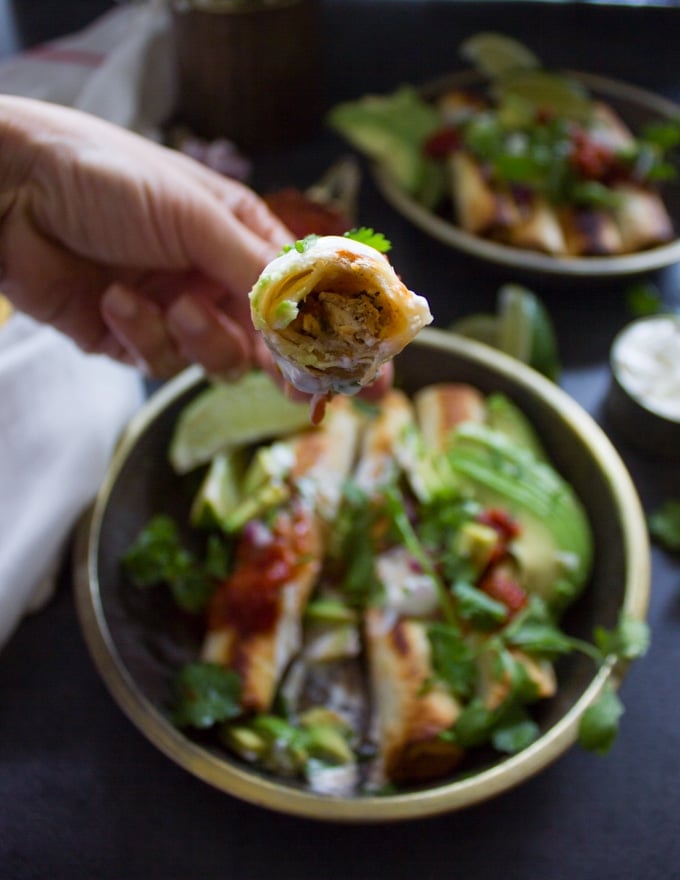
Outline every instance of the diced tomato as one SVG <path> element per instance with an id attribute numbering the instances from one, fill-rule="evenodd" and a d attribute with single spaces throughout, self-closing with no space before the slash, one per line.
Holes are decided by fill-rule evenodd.
<path id="1" fill-rule="evenodd" d="M 572 136 L 572 144 L 571 165 L 581 179 L 602 181 L 607 178 L 614 172 L 619 172 L 619 163 L 613 149 L 606 145 L 595 141 L 582 129 L 576 128 Z"/>
<path id="2" fill-rule="evenodd" d="M 495 529 L 499 534 L 503 538 L 507 541 L 517 537 L 521 534 L 521 527 L 518 521 L 511 516 L 507 511 L 501 508 L 486 508 L 477 518 L 479 522 Z"/>
<path id="3" fill-rule="evenodd" d="M 310 558 L 313 542 L 309 517 L 302 509 L 290 513 L 282 513 L 276 519 L 271 529 L 264 527 L 244 531 L 237 549 L 235 569 L 218 587 L 209 606 L 208 629 L 217 629 L 228 624 L 235 627 L 241 634 L 270 631 L 276 622 L 281 589 L 294 578 L 297 568 Z"/>
<path id="4" fill-rule="evenodd" d="M 459 149 L 461 145 L 461 136 L 459 131 L 453 127 L 447 127 L 436 132 L 426 140 L 423 146 L 424 153 L 430 158 L 437 159 L 444 158 L 451 153 Z"/>
<path id="5" fill-rule="evenodd" d="M 480 523 L 494 529 L 499 537 L 489 556 L 487 567 L 497 564 L 507 556 L 509 542 L 521 533 L 521 526 L 508 512 L 501 508 L 488 508 L 476 517 Z"/>
<path id="6" fill-rule="evenodd" d="M 493 599 L 502 603 L 508 608 L 509 616 L 513 616 L 527 605 L 528 595 L 515 577 L 505 568 L 501 566 L 491 567 L 479 583 L 479 588 Z"/>

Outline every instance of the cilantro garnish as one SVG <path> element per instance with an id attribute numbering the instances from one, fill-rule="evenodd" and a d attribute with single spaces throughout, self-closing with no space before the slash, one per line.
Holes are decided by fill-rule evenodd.
<path id="1" fill-rule="evenodd" d="M 375 249 L 384 254 L 391 249 L 391 242 L 381 233 L 375 232 L 372 228 L 366 227 L 358 227 L 350 230 L 344 233 L 344 237 L 362 243 Z M 315 234 L 311 234 L 290 244 L 284 245 L 279 255 L 280 256 L 294 250 L 302 254 L 318 240 L 320 236 Z"/>
<path id="2" fill-rule="evenodd" d="M 457 601 L 457 609 L 460 616 L 480 629 L 488 629 L 503 622 L 507 616 L 508 612 L 507 606 L 491 597 L 480 589 L 462 579 L 453 584 L 452 592 Z"/>
<path id="3" fill-rule="evenodd" d="M 584 712 L 579 727 L 579 744 L 585 749 L 601 755 L 606 754 L 610 749 L 617 735 L 620 718 L 624 710 L 623 703 L 611 687 L 606 687 L 600 697 Z"/>
<path id="4" fill-rule="evenodd" d="M 446 683 L 457 696 L 464 699 L 470 696 L 473 690 L 476 679 L 476 668 L 473 653 L 458 627 L 450 624 L 436 622 L 427 626 L 427 633 L 431 648 L 433 669 L 437 677 Z"/>
<path id="5" fill-rule="evenodd" d="M 539 732 L 538 724 L 532 719 L 527 711 L 522 706 L 514 704 L 501 718 L 494 727 L 491 736 L 491 742 L 496 750 L 508 754 L 515 754 L 527 747 L 538 738 Z"/>
<path id="6" fill-rule="evenodd" d="M 169 587 L 175 601 L 183 610 L 195 613 L 202 611 L 213 593 L 218 580 L 225 577 L 229 568 L 230 555 L 228 545 L 214 534 L 209 537 L 203 562 L 182 546 L 177 525 L 171 517 L 166 515 L 158 515 L 151 518 L 124 555 L 122 561 L 128 575 L 136 586 L 149 587 L 164 584 Z"/>
<path id="7" fill-rule="evenodd" d="M 238 717 L 243 712 L 240 706 L 241 684 L 240 677 L 236 672 L 215 664 L 204 662 L 194 662 L 186 665 L 181 669 L 175 681 L 175 702 L 173 712 L 173 721 L 180 727 L 192 727 L 206 729 L 217 723 Z"/>
<path id="8" fill-rule="evenodd" d="M 352 229 L 344 233 L 344 237 L 370 246 L 382 253 L 388 252 L 391 248 L 391 242 L 381 233 L 375 232 L 372 228 L 366 227 L 362 227 Z"/>
<path id="9" fill-rule="evenodd" d="M 649 647 L 650 637 L 648 625 L 643 621 L 626 614 L 622 613 L 615 628 L 609 631 L 602 627 L 597 627 L 594 633 L 595 642 L 601 653 L 603 660 L 611 656 L 621 660 L 632 660 L 644 655 Z"/>
<path id="10" fill-rule="evenodd" d="M 625 295 L 626 302 L 628 309 L 634 317 L 641 317 L 658 313 L 662 307 L 662 299 L 661 294 L 657 286 L 652 281 L 642 281 L 633 284 L 626 290 Z"/>
<path id="11" fill-rule="evenodd" d="M 381 587 L 374 572 L 375 549 L 373 539 L 378 512 L 368 496 L 349 479 L 343 487 L 343 503 L 335 523 L 334 548 L 338 560 L 347 560 L 348 564 L 342 578 L 342 590 L 350 606 L 356 608 L 366 607 L 380 593 Z M 332 548 L 329 555 L 333 555 Z"/>
<path id="12" fill-rule="evenodd" d="M 609 751 L 617 735 L 620 718 L 624 710 L 623 704 L 609 683 L 599 698 L 584 712 L 579 727 L 579 742 L 582 747 L 598 754 L 604 754 Z M 645 655 L 649 645 L 649 629 L 647 623 L 622 612 L 615 628 L 609 631 L 601 627 L 596 629 L 594 635 L 603 663 L 610 656 L 622 660 L 631 660 Z"/>
<path id="13" fill-rule="evenodd" d="M 285 245 L 282 249 L 280 255 L 287 253 L 295 249 L 299 253 L 303 253 L 318 240 L 319 236 L 315 234 L 311 234 L 301 239 L 298 240 L 293 243 Z"/>
<path id="14" fill-rule="evenodd" d="M 648 515 L 648 528 L 653 539 L 669 550 L 680 551 L 680 499 L 667 500 L 659 509 Z"/>

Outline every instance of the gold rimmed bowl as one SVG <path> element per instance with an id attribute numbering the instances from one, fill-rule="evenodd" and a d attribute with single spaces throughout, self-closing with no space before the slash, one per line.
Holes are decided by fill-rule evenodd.
<path id="1" fill-rule="evenodd" d="M 391 794 L 350 799 L 315 795 L 297 783 L 277 780 L 173 726 L 167 710 L 172 681 L 180 666 L 198 656 L 201 634 L 162 591 L 132 589 L 121 568 L 120 558 L 152 515 L 162 510 L 185 522 L 192 496 L 168 464 L 168 446 L 179 411 L 206 385 L 200 369 L 192 367 L 154 394 L 125 431 L 96 500 L 78 530 L 75 567 L 76 600 L 82 628 L 95 664 L 115 700 L 141 732 L 174 762 L 205 782 L 244 801 L 284 813 L 320 820 L 347 822 L 378 822 L 408 820 L 464 808 L 513 788 L 548 766 L 576 743 L 581 716 L 609 686 L 618 687 L 627 665 L 614 660 L 596 668 L 588 658 L 572 655 L 558 662 L 558 695 L 541 705 L 536 714 L 541 734 L 531 746 L 512 756 L 500 756 L 439 782 Z M 646 615 L 650 580 L 648 536 L 638 497 L 625 466 L 602 430 L 572 398 L 533 370 L 488 347 L 442 331 L 428 329 L 398 357 L 395 365 L 397 381 L 408 393 L 438 381 L 469 382 L 485 392 L 499 391 L 508 395 L 530 417 L 560 472 L 572 483 L 587 509 L 594 533 L 595 551 L 594 569 L 588 588 L 567 614 L 563 624 L 570 634 L 590 641 L 595 627 L 614 627 L 622 611 L 642 621 Z"/>

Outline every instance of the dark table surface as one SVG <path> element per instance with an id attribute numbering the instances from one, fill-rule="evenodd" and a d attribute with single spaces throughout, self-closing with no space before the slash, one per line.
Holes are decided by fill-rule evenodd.
<path id="1" fill-rule="evenodd" d="M 680 700 L 676 676 L 680 665 L 680 560 L 654 547 L 651 605 L 652 648 L 627 676 L 621 692 L 626 708 L 618 738 L 607 758 L 574 749 L 525 785 L 469 810 L 407 824 L 362 827 L 322 824 L 272 813 L 239 802 L 193 778 L 157 751 L 120 711 L 95 672 L 78 625 L 67 564 L 56 596 L 45 611 L 25 621 L 0 656 L 0 879 L 41 878 L 240 878 L 467 878 L 535 880 L 653 880 L 680 877 Z M 529 42 L 549 64 L 591 71 L 635 83 L 680 102 L 680 9 L 576 4 L 432 2 L 425 0 L 325 0 L 323 7 L 326 102 L 393 88 L 401 82 L 419 83 L 459 67 L 455 49 L 467 34 L 497 29 Z M 614 333 L 630 319 L 625 296 L 627 280 L 604 283 L 520 277 L 516 272 L 487 268 L 427 238 L 390 210 L 366 176 L 361 194 L 360 221 L 384 232 L 393 241 L 394 262 L 413 288 L 429 297 L 438 325 L 471 311 L 492 309 L 500 283 L 523 280 L 542 297 L 556 324 L 565 369 L 561 384 L 604 425 L 631 471 L 647 512 L 669 496 L 680 497 L 680 467 L 638 454 L 611 431 L 602 410 L 609 379 L 606 356 Z M 5 54 L 81 27 L 111 4 L 81 0 L 14 0 L 0 9 L 12 27 L 4 32 L 0 49 Z M 264 189 L 292 183 L 307 186 L 346 149 L 324 130 L 306 143 L 256 159 L 253 184 Z M 679 274 L 673 268 L 650 276 L 673 308 L 680 302 Z"/>

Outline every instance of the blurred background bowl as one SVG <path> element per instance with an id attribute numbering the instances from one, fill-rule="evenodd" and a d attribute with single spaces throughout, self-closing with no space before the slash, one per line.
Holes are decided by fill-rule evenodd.
<path id="1" fill-rule="evenodd" d="M 160 591 L 131 590 L 121 570 L 120 557 L 152 515 L 162 510 L 185 522 L 193 490 L 176 476 L 167 460 L 168 444 L 179 412 L 206 384 L 202 372 L 192 367 L 159 390 L 133 420 L 121 441 L 95 503 L 79 528 L 75 561 L 76 598 L 82 628 L 96 666 L 114 698 L 148 739 L 180 766 L 211 785 L 245 801 L 288 814 L 329 821 L 372 822 L 407 820 L 467 807 L 516 786 L 549 765 L 576 742 L 581 716 L 609 684 L 618 686 L 626 670 L 625 664 L 611 662 L 598 670 L 584 656 L 569 656 L 558 662 L 558 694 L 535 709 L 541 735 L 530 747 L 512 757 L 502 756 L 434 784 L 384 796 L 338 799 L 312 794 L 299 784 L 275 780 L 174 727 L 166 716 L 172 679 L 181 664 L 197 657 L 201 635 Z M 397 382 L 408 392 L 439 381 L 469 382 L 485 392 L 499 391 L 508 395 L 531 418 L 557 468 L 573 485 L 588 511 L 595 539 L 594 571 L 588 588 L 563 619 L 565 629 L 572 635 L 591 641 L 595 626 L 614 627 L 622 610 L 640 620 L 646 616 L 650 581 L 649 547 L 645 520 L 631 478 L 607 436 L 573 399 L 535 371 L 484 345 L 441 331 L 427 329 L 396 359 Z"/>

